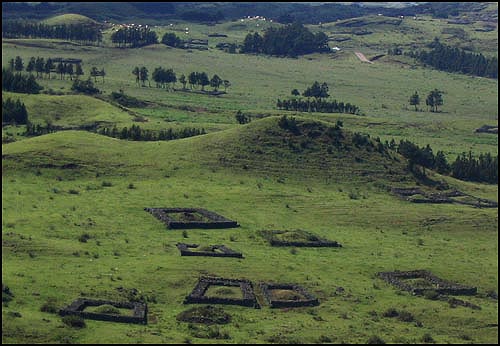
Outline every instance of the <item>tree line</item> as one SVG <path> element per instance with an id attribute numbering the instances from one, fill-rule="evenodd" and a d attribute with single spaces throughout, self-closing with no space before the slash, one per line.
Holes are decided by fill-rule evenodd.
<path id="1" fill-rule="evenodd" d="M 443 152 L 439 151 L 434 155 L 433 151 L 428 143 L 425 147 L 421 147 L 407 140 L 401 140 L 398 146 L 392 139 L 391 143 L 386 143 L 386 147 L 393 149 L 397 148 L 397 152 L 409 160 L 409 167 L 412 172 L 415 165 L 419 165 L 425 168 L 436 170 L 439 174 L 450 175 L 457 179 L 471 181 L 498 184 L 498 154 L 495 158 L 489 153 L 483 154 L 482 152 L 476 159 L 470 150 L 467 155 L 465 152 L 458 156 L 453 163 L 449 164 Z"/>
<path id="2" fill-rule="evenodd" d="M 11 69 L 6 68 L 2 68 L 2 90 L 21 93 L 37 94 L 44 88 L 36 82 L 34 75 L 25 76 L 19 72 L 14 73 Z"/>
<path id="3" fill-rule="evenodd" d="M 120 130 L 115 125 L 112 129 L 105 127 L 97 131 L 99 134 L 115 138 L 136 141 L 153 141 L 170 140 L 190 137 L 199 135 L 206 134 L 204 128 L 200 129 L 194 128 L 185 128 L 177 130 L 173 130 L 172 128 L 157 131 L 142 129 L 137 125 L 132 125 L 130 128 L 124 127 Z"/>
<path id="4" fill-rule="evenodd" d="M 37 38 L 62 39 L 87 44 L 95 43 L 99 44 L 102 40 L 102 34 L 99 28 L 95 25 L 69 24 L 51 25 L 40 23 L 34 23 L 18 21 L 2 21 L 2 37 L 9 38 Z"/>
<path id="5" fill-rule="evenodd" d="M 2 100 L 2 124 L 6 124 L 6 123 L 14 125 L 26 124 L 28 121 L 28 114 L 24 103 L 21 103 L 19 99 L 15 101 L 10 98 L 5 99 L 7 100 Z"/>
<path id="6" fill-rule="evenodd" d="M 200 86 L 202 91 L 205 91 L 205 87 L 209 85 L 216 91 L 222 86 L 226 89 L 232 84 L 228 81 L 230 80 L 223 79 L 216 74 L 209 78 L 206 72 L 190 72 L 187 77 L 183 74 L 178 78 L 172 68 L 156 67 L 151 76 L 156 85 L 157 88 L 162 88 L 175 90 L 174 87 L 176 82 L 180 82 L 183 86 L 183 90 L 187 90 L 186 85 L 189 84 L 191 90 Z M 132 71 L 132 73 L 135 77 L 136 84 L 144 86 L 147 80 L 150 87 L 149 70 L 144 66 L 141 67 L 137 66 Z"/>
<path id="7" fill-rule="evenodd" d="M 330 51 L 328 44 L 328 36 L 322 32 L 314 34 L 301 24 L 294 23 L 280 28 L 271 27 L 266 29 L 262 37 L 258 32 L 246 34 L 240 53 L 261 53 L 269 55 L 294 57 L 315 52 L 321 52 Z"/>
<path id="8" fill-rule="evenodd" d="M 277 109 L 290 111 L 313 112 L 336 113 L 340 113 L 359 114 L 359 107 L 349 103 L 339 102 L 337 100 L 327 101 L 324 99 L 330 97 L 328 84 L 324 82 L 320 84 L 317 80 L 301 94 L 302 96 L 309 97 L 305 100 L 294 98 L 286 100 L 277 100 Z M 300 92 L 296 89 L 293 89 L 291 93 L 294 96 L 300 96 Z M 310 99 L 311 96 L 314 99 Z"/>
<path id="9" fill-rule="evenodd" d="M 427 46 L 432 49 L 429 51 L 412 51 L 407 54 L 425 64 L 429 65 L 439 70 L 450 72 L 460 72 L 465 74 L 498 79 L 498 57 L 487 58 L 480 53 L 469 53 L 462 49 L 445 45 L 440 42 L 438 38 L 435 38 L 433 42 Z"/>
<path id="10" fill-rule="evenodd" d="M 114 32 L 111 36 L 112 43 L 117 43 L 118 47 L 126 47 L 135 48 L 158 43 L 158 38 L 156 32 L 152 31 L 148 26 L 129 26 L 127 27 L 123 27 Z"/>
<path id="11" fill-rule="evenodd" d="M 81 64 L 77 63 L 67 62 L 63 59 L 59 58 L 49 58 L 46 60 L 42 57 L 31 57 L 25 67 L 23 59 L 19 55 L 9 60 L 8 65 L 11 70 L 22 72 L 24 68 L 30 75 L 36 72 L 36 78 L 44 78 L 44 75 L 51 79 L 51 73 L 58 73 L 61 79 L 65 79 L 67 74 L 71 80 L 75 77 L 77 78 L 84 74 Z M 77 60 L 79 59 L 68 59 L 70 61 Z"/>

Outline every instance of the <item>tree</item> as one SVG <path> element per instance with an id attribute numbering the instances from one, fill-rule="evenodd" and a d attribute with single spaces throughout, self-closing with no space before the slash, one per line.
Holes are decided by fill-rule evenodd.
<path id="1" fill-rule="evenodd" d="M 188 79 L 190 86 L 191 90 L 192 89 L 194 85 L 198 84 L 198 73 L 196 72 L 192 72 L 188 75 Z"/>
<path id="2" fill-rule="evenodd" d="M 95 66 L 94 65 L 91 69 L 90 74 L 90 76 L 94 77 L 94 81 L 95 83 L 97 82 L 96 78 L 99 74 L 99 72 Z"/>
<path id="3" fill-rule="evenodd" d="M 139 84 L 140 78 L 140 70 L 138 66 L 134 67 L 134 68 L 132 72 L 132 74 L 136 76 L 136 84 Z"/>
<path id="4" fill-rule="evenodd" d="M 297 89 L 293 89 L 291 92 L 291 95 L 295 96 L 299 96 L 300 94 L 300 93 Z"/>
<path id="5" fill-rule="evenodd" d="M 99 74 L 103 77 L 102 78 L 104 84 L 104 77 L 106 73 L 105 72 L 104 68 L 102 68 L 100 72 L 99 70 Z"/>
<path id="6" fill-rule="evenodd" d="M 74 71 L 73 66 L 73 64 L 69 63 L 71 64 L 67 64 L 66 68 L 66 72 L 69 76 L 71 81 L 72 80 L 73 80 Z"/>
<path id="7" fill-rule="evenodd" d="M 141 67 L 139 73 L 140 79 L 142 83 L 142 86 L 145 86 L 145 81 L 147 80 L 149 84 L 148 70 L 145 66 Z M 150 87 L 150 84 L 149 85 Z"/>
<path id="8" fill-rule="evenodd" d="M 54 67 L 54 65 L 52 59 L 48 58 L 45 64 L 44 69 L 44 71 L 47 75 L 48 73 L 48 77 L 50 80 L 50 75 L 51 71 Z"/>
<path id="9" fill-rule="evenodd" d="M 223 84 L 225 89 L 225 92 L 230 85 L 231 87 L 231 83 L 227 80 L 223 80 Z"/>
<path id="10" fill-rule="evenodd" d="M 22 71 L 24 66 L 22 59 L 20 56 L 16 56 L 14 64 L 14 69 L 17 71 Z"/>
<path id="11" fill-rule="evenodd" d="M 80 64 L 76 64 L 76 70 L 75 72 L 77 80 L 79 77 L 80 76 L 84 74 L 83 70 Z"/>
<path id="12" fill-rule="evenodd" d="M 418 94 L 416 90 L 415 93 L 411 96 L 409 101 L 410 105 L 416 106 L 415 107 L 415 111 L 417 111 L 417 105 L 421 104 L 420 103 L 420 99 Z"/>
<path id="13" fill-rule="evenodd" d="M 32 73 L 35 69 L 36 61 L 34 57 L 31 57 L 29 63 L 28 61 L 28 65 L 26 67 L 26 71 L 31 74 L 32 74 Z"/>
<path id="14" fill-rule="evenodd" d="M 446 174 L 450 172 L 450 167 L 443 152 L 444 151 L 439 151 L 436 153 L 435 160 L 435 167 L 436 171 L 440 174 Z"/>
<path id="15" fill-rule="evenodd" d="M 179 77 L 179 81 L 183 86 L 183 90 L 187 88 L 186 87 L 187 82 L 186 78 L 184 74 L 183 74 Z"/>
<path id="16" fill-rule="evenodd" d="M 174 33 L 165 33 L 163 37 L 162 38 L 161 43 L 171 47 L 180 47 L 182 43 L 182 40 Z"/>
<path id="17" fill-rule="evenodd" d="M 41 76 L 43 77 L 44 67 L 45 63 L 44 62 L 44 58 L 37 57 L 36 59 L 35 66 L 35 70 L 37 74 L 37 78 Z"/>
<path id="18" fill-rule="evenodd" d="M 198 77 L 198 82 L 201 86 L 202 87 L 201 90 L 204 91 L 204 88 L 205 86 L 210 84 L 210 82 L 208 76 L 205 72 L 201 72 Z"/>
<path id="19" fill-rule="evenodd" d="M 426 105 L 430 106 L 431 108 L 431 112 L 438 112 L 438 106 L 444 105 L 443 104 L 442 92 L 437 89 L 434 89 L 434 90 L 430 92 L 426 99 Z"/>
<path id="20" fill-rule="evenodd" d="M 216 74 L 214 74 L 214 75 L 210 81 L 210 86 L 214 88 L 214 91 L 217 91 L 220 86 L 223 82 L 223 80 Z"/>
<path id="21" fill-rule="evenodd" d="M 60 78 L 62 81 L 63 77 L 63 76 L 65 72 L 65 67 L 62 61 L 60 61 L 56 68 L 57 74 L 58 72 L 60 74 Z"/>

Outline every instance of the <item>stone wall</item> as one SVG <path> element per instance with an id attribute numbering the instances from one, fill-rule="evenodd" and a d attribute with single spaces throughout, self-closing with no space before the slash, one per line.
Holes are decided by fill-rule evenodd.
<path id="1" fill-rule="evenodd" d="M 104 300 L 95 300 L 83 298 L 78 298 L 65 308 L 61 309 L 59 312 L 60 316 L 75 315 L 87 319 L 116 322 L 140 324 L 147 324 L 147 305 L 142 303 L 134 302 L 116 302 Z M 105 304 L 113 306 L 117 308 L 121 308 L 133 310 L 132 312 L 132 316 L 128 316 L 91 312 L 85 312 L 84 309 L 89 306 L 96 306 L 105 305 Z"/>
<path id="2" fill-rule="evenodd" d="M 299 307 L 310 306 L 315 306 L 319 305 L 318 299 L 308 292 L 302 287 L 298 285 L 292 284 L 282 284 L 260 283 L 259 286 L 264 296 L 269 304 L 271 308 Z M 302 295 L 305 299 L 295 300 L 279 300 L 273 299 L 272 292 L 270 292 L 275 289 L 292 290 Z"/>
<path id="3" fill-rule="evenodd" d="M 196 228 L 211 229 L 232 228 L 239 227 L 237 222 L 226 218 L 216 213 L 200 208 L 144 208 L 144 210 L 150 213 L 157 218 L 165 223 L 169 229 L 183 229 Z M 197 221 L 177 221 L 167 215 L 170 213 L 183 213 L 181 212 L 192 213 L 197 213 L 209 219 L 210 221 L 203 222 Z"/>

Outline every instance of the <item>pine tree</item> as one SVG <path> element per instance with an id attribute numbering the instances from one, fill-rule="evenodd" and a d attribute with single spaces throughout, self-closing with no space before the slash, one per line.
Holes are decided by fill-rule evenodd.
<path id="1" fill-rule="evenodd" d="M 420 98 L 416 90 L 415 93 L 411 96 L 409 101 L 410 105 L 416 106 L 415 107 L 415 111 L 417 111 L 417 107 L 420 103 Z"/>

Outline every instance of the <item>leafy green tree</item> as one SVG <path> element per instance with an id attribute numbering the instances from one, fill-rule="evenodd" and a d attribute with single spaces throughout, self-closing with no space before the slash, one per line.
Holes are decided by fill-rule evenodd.
<path id="1" fill-rule="evenodd" d="M 22 71 L 24 67 L 23 61 L 21 57 L 20 56 L 16 56 L 14 64 L 14 69 L 17 71 Z"/>
<path id="2" fill-rule="evenodd" d="M 220 87 L 223 82 L 223 80 L 216 74 L 214 74 L 214 75 L 210 81 L 210 86 L 214 88 L 214 91 L 217 91 L 219 87 Z"/>
<path id="3" fill-rule="evenodd" d="M 96 79 L 99 74 L 99 72 L 95 66 L 94 65 L 91 69 L 90 74 L 90 76 L 94 77 L 94 81 L 96 84 L 97 80 Z"/>
<path id="4" fill-rule="evenodd" d="M 434 90 L 430 92 L 426 99 L 426 106 L 427 104 L 431 108 L 431 112 L 438 112 L 438 106 L 444 105 L 443 104 L 442 92 L 437 89 L 434 89 Z"/>
<path id="5" fill-rule="evenodd" d="M 147 80 L 149 84 L 149 79 L 148 72 L 149 72 L 147 68 L 143 66 L 142 68 L 141 66 L 140 72 L 139 74 L 142 85 L 143 86 L 145 86 L 145 81 Z M 150 84 L 149 85 L 150 87 Z"/>
<path id="6" fill-rule="evenodd" d="M 291 95 L 295 96 L 299 96 L 300 94 L 300 93 L 297 89 L 293 89 L 291 92 Z"/>
<path id="7" fill-rule="evenodd" d="M 450 172 L 450 167 L 443 152 L 444 151 L 439 151 L 436 153 L 435 160 L 435 167 L 436 171 L 440 174 L 446 174 Z"/>
<path id="8" fill-rule="evenodd" d="M 198 73 L 196 72 L 192 72 L 188 75 L 188 79 L 190 86 L 190 88 L 193 89 L 193 85 L 194 86 L 198 84 Z"/>
<path id="9" fill-rule="evenodd" d="M 62 81 L 63 77 L 63 76 L 65 72 L 65 67 L 61 60 L 57 65 L 56 69 L 57 73 L 61 74 L 60 75 L 60 78 Z"/>
<path id="10" fill-rule="evenodd" d="M 201 86 L 201 90 L 204 91 L 204 87 L 210 84 L 210 82 L 208 76 L 205 72 L 201 72 L 199 75 L 198 80 L 198 82 Z"/>
<path id="11" fill-rule="evenodd" d="M 415 111 L 417 111 L 417 107 L 420 103 L 420 98 L 416 90 L 415 93 L 410 97 L 409 101 L 410 105 L 416 106 L 415 107 Z"/>
<path id="12" fill-rule="evenodd" d="M 230 85 L 231 87 L 231 85 L 230 81 L 226 80 L 223 80 L 223 85 L 226 92 L 227 90 L 227 89 Z"/>
<path id="13" fill-rule="evenodd" d="M 39 78 L 41 76 L 43 77 L 44 68 L 45 62 L 44 63 L 44 58 L 37 57 L 35 63 L 35 70 L 37 74 L 37 78 Z"/>
<path id="14" fill-rule="evenodd" d="M 184 74 L 182 74 L 179 78 L 179 82 L 183 85 L 183 89 L 187 89 L 186 88 L 187 81 L 186 78 Z"/>
<path id="15" fill-rule="evenodd" d="M 174 33 L 165 33 L 163 37 L 162 38 L 161 43 L 171 47 L 180 47 L 182 44 L 182 40 Z"/>
<path id="16" fill-rule="evenodd" d="M 48 58 L 46 62 L 44 67 L 44 71 L 48 76 L 49 80 L 50 78 L 50 74 L 54 66 L 52 59 Z"/>
<path id="17" fill-rule="evenodd" d="M 35 67 L 36 61 L 34 57 L 31 57 L 29 61 L 27 66 L 26 67 L 26 71 L 31 74 L 32 74 L 32 73 L 35 69 Z"/>
<path id="18" fill-rule="evenodd" d="M 140 70 L 138 66 L 137 66 L 133 69 L 132 73 L 136 78 L 136 84 L 139 84 L 140 78 Z"/>

